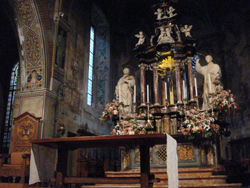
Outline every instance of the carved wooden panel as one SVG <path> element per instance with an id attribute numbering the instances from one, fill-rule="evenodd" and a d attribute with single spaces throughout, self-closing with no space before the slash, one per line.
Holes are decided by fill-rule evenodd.
<path id="1" fill-rule="evenodd" d="M 25 112 L 19 116 L 15 118 L 14 117 L 15 123 L 14 133 L 13 142 L 13 151 L 28 152 L 30 151 L 31 144 L 30 141 L 38 138 L 39 122 L 41 118 L 36 117 L 28 112 Z"/>

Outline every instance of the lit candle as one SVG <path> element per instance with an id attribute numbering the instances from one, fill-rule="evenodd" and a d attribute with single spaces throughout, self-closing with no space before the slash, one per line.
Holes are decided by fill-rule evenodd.
<path id="1" fill-rule="evenodd" d="M 197 80 L 195 76 L 194 80 L 195 86 L 195 95 L 198 96 L 197 84 Z"/>
<path id="2" fill-rule="evenodd" d="M 147 101 L 149 104 L 149 85 L 147 85 Z"/>
<path id="3" fill-rule="evenodd" d="M 185 81 L 183 79 L 183 101 L 185 98 Z"/>
<path id="4" fill-rule="evenodd" d="M 165 100 L 169 99 L 167 97 L 167 82 L 165 82 Z"/>
<path id="5" fill-rule="evenodd" d="M 134 103 L 136 103 L 136 85 L 134 85 Z"/>
<path id="6" fill-rule="evenodd" d="M 213 93 L 212 92 L 211 80 L 210 73 L 208 73 L 208 77 L 209 85 L 209 93 Z"/>
<path id="7" fill-rule="evenodd" d="M 121 103 L 121 85 L 119 85 L 119 103 Z"/>

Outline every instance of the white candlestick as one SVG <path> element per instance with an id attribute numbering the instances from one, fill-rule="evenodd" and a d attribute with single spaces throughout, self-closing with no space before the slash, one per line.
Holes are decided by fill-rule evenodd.
<path id="1" fill-rule="evenodd" d="M 136 85 L 134 85 L 134 103 L 136 103 Z"/>
<path id="2" fill-rule="evenodd" d="M 194 80 L 195 86 L 195 95 L 198 96 L 197 84 L 197 80 L 195 76 Z"/>
<path id="3" fill-rule="evenodd" d="M 165 82 L 165 100 L 169 99 L 167 97 L 167 82 Z"/>
<path id="4" fill-rule="evenodd" d="M 149 85 L 147 85 L 147 101 L 149 104 Z"/>
<path id="5" fill-rule="evenodd" d="M 213 93 L 212 92 L 211 80 L 210 73 L 208 73 L 208 77 L 209 85 L 209 93 Z"/>
<path id="6" fill-rule="evenodd" d="M 183 79 L 183 99 L 185 99 L 185 81 Z"/>
<path id="7" fill-rule="evenodd" d="M 119 85 L 119 103 L 121 103 L 121 85 Z"/>

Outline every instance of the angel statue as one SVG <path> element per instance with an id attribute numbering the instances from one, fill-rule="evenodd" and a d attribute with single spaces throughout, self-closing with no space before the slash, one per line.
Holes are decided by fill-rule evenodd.
<path id="1" fill-rule="evenodd" d="M 159 35 L 158 39 L 157 43 L 158 41 L 158 46 L 159 44 L 168 43 L 173 43 L 175 42 L 171 35 L 172 32 L 171 27 L 163 28 L 165 27 L 160 27 L 161 34 Z"/>
<path id="2" fill-rule="evenodd" d="M 167 9 L 167 12 L 169 16 L 169 18 L 171 18 L 177 15 L 177 13 L 172 13 L 176 10 L 171 6 L 170 6 L 168 11 Z"/>
<path id="3" fill-rule="evenodd" d="M 161 10 L 163 9 L 158 8 L 157 10 L 158 11 L 153 14 L 157 15 L 157 20 L 161 20 L 162 19 L 162 15 L 165 13 Z"/>
<path id="4" fill-rule="evenodd" d="M 185 37 L 192 37 L 190 33 L 191 28 L 192 30 L 193 25 L 188 26 L 188 25 L 183 26 L 185 27 L 181 27 L 181 32 L 185 33 Z"/>
<path id="5" fill-rule="evenodd" d="M 139 38 L 139 39 L 136 45 L 134 46 L 137 46 L 142 45 L 145 41 L 145 37 L 142 31 L 140 31 L 139 34 L 136 34 L 135 37 Z"/>

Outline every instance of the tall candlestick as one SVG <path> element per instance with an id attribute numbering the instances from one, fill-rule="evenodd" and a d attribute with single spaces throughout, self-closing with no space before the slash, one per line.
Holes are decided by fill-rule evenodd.
<path id="1" fill-rule="evenodd" d="M 183 79 L 183 99 L 185 99 L 185 81 Z"/>
<path id="2" fill-rule="evenodd" d="M 119 103 L 121 103 L 121 85 L 119 85 Z"/>
<path id="3" fill-rule="evenodd" d="M 134 85 L 134 103 L 136 103 L 136 85 Z"/>
<path id="4" fill-rule="evenodd" d="M 167 82 L 165 82 L 165 100 L 169 99 L 167 97 Z"/>
<path id="5" fill-rule="evenodd" d="M 197 80 L 195 76 L 194 80 L 195 86 L 195 95 L 197 98 L 198 94 L 197 85 Z"/>
<path id="6" fill-rule="evenodd" d="M 209 85 L 209 93 L 213 93 L 212 92 L 211 80 L 210 73 L 208 73 L 208 77 Z"/>
<path id="7" fill-rule="evenodd" d="M 147 101 L 149 104 L 149 85 L 147 85 Z"/>

